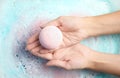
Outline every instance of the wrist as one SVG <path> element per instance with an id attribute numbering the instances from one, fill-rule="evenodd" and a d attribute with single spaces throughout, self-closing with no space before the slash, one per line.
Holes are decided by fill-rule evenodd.
<path id="1" fill-rule="evenodd" d="M 93 70 L 97 69 L 96 68 L 96 65 L 100 62 L 98 60 L 99 54 L 97 52 L 93 52 L 90 57 L 89 60 L 90 62 L 87 68 Z"/>
<path id="2" fill-rule="evenodd" d="M 88 67 L 88 69 L 97 70 L 101 71 L 102 68 L 100 67 L 105 67 L 105 65 L 109 65 L 113 62 L 110 62 L 114 59 L 112 58 L 117 58 L 118 59 L 116 55 L 112 54 L 108 54 L 94 51 L 90 54 L 89 59 L 90 63 Z"/>
<path id="3" fill-rule="evenodd" d="M 86 38 L 93 36 L 94 36 L 94 31 L 93 30 L 96 25 L 97 27 L 97 24 L 95 22 L 95 18 L 91 16 L 89 17 L 84 17 L 80 18 L 79 23 L 78 27 L 79 26 L 80 35 L 81 34 L 85 35 Z"/>
<path id="4" fill-rule="evenodd" d="M 95 59 L 93 57 L 95 56 L 94 53 L 90 53 L 87 60 L 88 61 L 86 65 L 85 69 L 93 69 L 95 67 L 95 63 L 93 59 Z"/>
<path id="5" fill-rule="evenodd" d="M 96 71 L 108 73 L 116 75 L 120 75 L 119 71 L 120 73 L 120 69 L 119 65 L 120 59 L 119 55 L 111 54 L 102 53 L 98 52 L 94 52 L 91 57 L 90 59 L 90 63 L 87 68 L 88 69 L 95 70 Z"/>
<path id="6" fill-rule="evenodd" d="M 84 23 L 83 30 L 86 32 L 87 36 L 87 37 L 96 36 L 101 34 L 103 29 L 102 25 L 100 24 L 98 18 L 94 16 L 89 16 L 91 17 L 85 17 L 83 18 L 85 25 Z"/>
<path id="7" fill-rule="evenodd" d="M 79 31 L 78 37 L 79 35 L 79 37 L 83 37 L 83 39 L 86 38 L 93 36 L 94 34 L 92 30 L 92 29 L 94 25 L 94 18 L 92 17 L 80 17 L 78 21 L 79 22 L 77 26 L 77 27 Z"/>
<path id="8" fill-rule="evenodd" d="M 96 64 L 97 61 L 95 59 L 97 58 L 98 60 L 97 56 L 97 52 L 96 52 L 93 50 L 89 51 L 89 53 L 88 55 L 87 53 L 85 57 L 86 61 L 83 69 L 91 69 L 95 68 Z"/>
<path id="9" fill-rule="evenodd" d="M 97 70 L 98 69 L 97 65 L 98 66 L 102 64 L 106 63 L 105 58 L 106 60 L 105 56 L 106 58 L 106 54 L 98 52 L 97 52 L 93 50 L 93 51 L 89 53 L 88 60 L 88 64 L 86 65 L 86 69 Z M 107 59 L 107 61 L 108 61 L 108 60 Z"/>

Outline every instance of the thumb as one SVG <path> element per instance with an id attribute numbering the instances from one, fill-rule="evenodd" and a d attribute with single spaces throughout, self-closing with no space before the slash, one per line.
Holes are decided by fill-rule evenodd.
<path id="1" fill-rule="evenodd" d="M 65 61 L 59 60 L 50 60 L 52 61 L 48 61 L 46 65 L 49 66 L 54 66 L 61 67 L 68 70 L 70 69 L 70 65 Z"/>

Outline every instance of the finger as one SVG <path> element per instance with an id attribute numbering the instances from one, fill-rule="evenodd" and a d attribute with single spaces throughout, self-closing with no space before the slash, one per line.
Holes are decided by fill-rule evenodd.
<path id="1" fill-rule="evenodd" d="M 61 67 L 68 70 L 70 69 L 70 65 L 68 65 L 66 61 L 56 60 L 52 60 L 46 63 L 48 64 L 45 65 L 50 66 L 54 66 Z"/>
<path id="2" fill-rule="evenodd" d="M 49 53 L 53 53 L 53 50 L 49 50 L 42 48 L 40 51 L 41 54 Z"/>
<path id="3" fill-rule="evenodd" d="M 26 47 L 27 51 L 28 49 L 29 51 L 38 46 L 40 46 L 40 45 L 39 41 L 35 41 L 34 43 L 30 44 L 29 43 Z"/>
<path id="4" fill-rule="evenodd" d="M 34 42 L 39 39 L 39 33 L 37 33 L 35 34 L 31 37 L 28 39 L 27 44 L 30 44 Z"/>
<path id="5" fill-rule="evenodd" d="M 54 51 L 53 58 L 56 59 L 63 60 L 65 56 L 69 54 L 70 52 L 69 48 L 65 47 L 67 48 L 63 47 L 65 48 L 58 49 Z"/>
<path id="6" fill-rule="evenodd" d="M 30 51 L 32 51 L 32 52 L 38 52 L 39 51 L 39 53 L 41 53 L 41 54 L 45 54 L 45 53 L 52 53 L 53 50 L 48 50 L 48 49 L 43 48 L 39 43 L 37 44 L 36 45 L 34 44 L 34 46 L 32 45 L 31 46 L 28 46 L 28 48 L 32 46 L 32 47 L 35 47 L 33 49 L 29 49 Z M 38 45 L 38 46 L 37 46 Z M 36 47 L 35 46 L 36 46 Z"/>
<path id="7" fill-rule="evenodd" d="M 44 59 L 50 60 L 53 59 L 52 54 L 50 53 L 42 54 L 38 52 L 33 52 L 35 53 L 31 53 L 34 55 L 40 57 Z"/>
<path id="8" fill-rule="evenodd" d="M 34 54 L 34 52 L 39 52 L 41 50 L 41 46 L 39 46 L 31 50 Z"/>

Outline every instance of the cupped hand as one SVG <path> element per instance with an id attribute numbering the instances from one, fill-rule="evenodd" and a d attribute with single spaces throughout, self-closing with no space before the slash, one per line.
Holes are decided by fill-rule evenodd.
<path id="1" fill-rule="evenodd" d="M 61 43 L 61 46 L 57 49 L 70 46 L 75 44 L 79 42 L 81 41 L 79 40 L 81 40 L 88 37 L 88 35 L 87 31 L 86 31 L 84 26 L 85 26 L 87 21 L 86 20 L 84 17 L 66 16 L 61 16 L 63 17 L 60 17 L 52 21 L 51 21 L 41 27 L 44 28 L 45 26 L 49 26 L 53 25 L 51 26 L 56 26 L 62 31 L 63 37 L 63 43 Z M 35 55 L 34 52 L 39 52 L 43 53 L 50 52 L 50 50 L 48 50 L 42 47 L 39 42 L 39 32 L 33 35 L 33 36 L 29 38 L 27 44 L 26 49 L 30 51 Z"/>
<path id="2" fill-rule="evenodd" d="M 89 68 L 90 65 L 92 65 L 92 58 L 91 58 L 94 52 L 94 51 L 87 47 L 83 45 L 79 44 L 75 44 L 75 45 L 65 48 L 60 49 L 55 51 L 52 57 L 52 60 L 51 60 L 45 65 L 50 66 L 54 66 L 61 67 L 68 70 L 75 69 L 82 69 Z M 47 59 L 46 56 L 45 58 Z"/>
<path id="3" fill-rule="evenodd" d="M 35 56 L 38 56 L 42 58 L 47 59 L 49 60 L 46 65 L 49 66 L 54 66 L 61 67 L 68 70 L 75 69 L 81 69 L 88 68 L 91 64 L 92 66 L 92 63 L 91 58 L 94 52 L 94 51 L 87 47 L 83 45 L 79 44 L 75 44 L 75 45 L 60 49 L 53 51 L 55 52 L 49 53 L 43 53 L 35 52 L 33 53 L 37 55 Z"/>

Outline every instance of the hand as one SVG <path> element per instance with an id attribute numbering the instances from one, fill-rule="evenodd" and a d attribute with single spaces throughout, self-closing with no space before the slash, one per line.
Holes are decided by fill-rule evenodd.
<path id="1" fill-rule="evenodd" d="M 87 21 L 85 17 L 81 17 L 67 16 L 62 16 L 64 17 L 60 17 L 52 21 L 51 21 L 43 26 L 41 27 L 45 28 L 43 27 L 52 25 L 56 26 L 62 31 L 63 35 L 63 42 L 59 48 L 70 46 L 75 44 L 79 42 L 81 41 L 79 40 L 81 40 L 88 37 L 89 36 L 86 30 L 84 29 L 86 28 L 85 25 L 91 21 L 87 22 Z M 34 52 L 38 51 L 42 53 L 48 52 L 48 50 L 42 47 L 39 42 L 39 34 L 36 34 L 34 35 L 30 38 L 29 39 L 27 43 L 27 45 L 26 49 L 30 51 L 34 54 Z"/>
<path id="2" fill-rule="evenodd" d="M 56 66 L 64 68 L 68 70 L 75 69 L 81 69 L 90 68 L 88 67 L 92 66 L 92 59 L 91 58 L 94 53 L 94 51 L 87 47 L 83 45 L 77 44 L 76 43 L 75 45 L 65 48 L 58 50 L 55 51 L 52 57 L 52 60 L 51 60 L 45 65 L 50 66 Z"/>
<path id="3" fill-rule="evenodd" d="M 77 44 L 74 45 L 66 48 L 64 48 L 57 50 L 53 51 L 55 52 L 49 53 L 44 53 L 44 54 L 37 52 L 33 54 L 37 54 L 35 55 L 38 56 L 42 58 L 50 60 L 46 65 L 49 66 L 56 66 L 64 68 L 68 70 L 73 69 L 81 69 L 88 68 L 91 64 L 92 66 L 91 58 L 94 51 L 88 48 L 83 45 Z"/>

